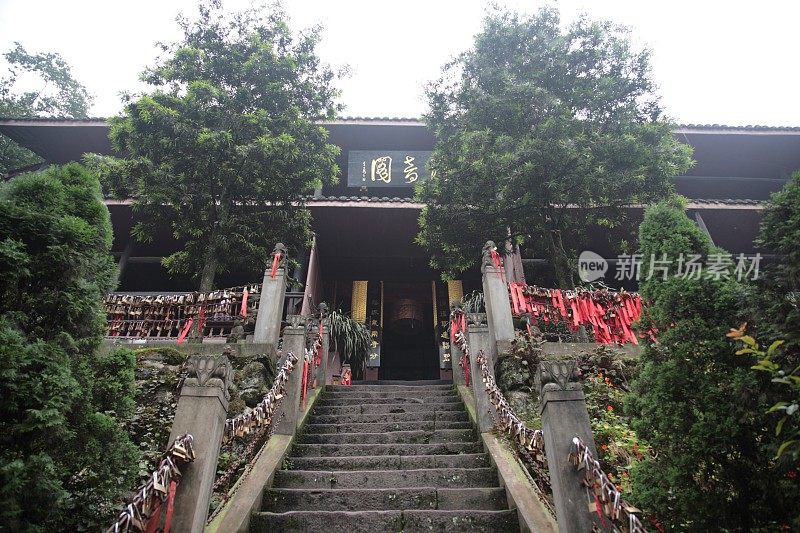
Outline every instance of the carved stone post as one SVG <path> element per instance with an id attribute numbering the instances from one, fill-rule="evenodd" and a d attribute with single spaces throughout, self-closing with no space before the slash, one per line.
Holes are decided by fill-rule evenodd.
<path id="1" fill-rule="evenodd" d="M 272 260 L 265 271 L 261 290 L 259 308 L 257 316 L 253 339 L 254 343 L 268 344 L 277 349 L 286 291 L 286 270 L 287 258 L 285 246 L 281 243 L 277 243 L 271 255 L 273 259 L 279 254 L 278 267 L 274 278 L 272 274 Z"/>
<path id="2" fill-rule="evenodd" d="M 179 436 L 188 433 L 192 435 L 195 454 L 195 461 L 183 468 L 181 483 L 176 495 L 172 529 L 178 533 L 203 531 L 209 507 L 229 400 L 228 389 L 232 379 L 232 369 L 226 355 L 192 355 L 188 360 L 188 373 L 181 390 L 169 439 L 170 444 Z"/>
<path id="3" fill-rule="evenodd" d="M 490 254 L 496 247 L 493 241 L 487 241 L 483 248 L 482 273 L 482 282 L 489 327 L 492 340 L 491 353 L 494 358 L 499 352 L 506 353 L 510 351 L 511 342 L 514 338 L 514 331 L 509 291 L 505 278 L 504 269 L 495 267 Z"/>
<path id="4" fill-rule="evenodd" d="M 491 340 L 486 314 L 480 313 L 470 313 L 468 317 L 471 385 L 476 404 L 476 415 L 480 433 L 484 433 L 492 430 L 494 422 L 494 408 L 490 401 L 483 382 L 481 368 L 476 360 L 482 350 L 487 360 L 487 365 L 490 375 L 494 376 L 493 360 L 489 355 Z"/>
<path id="5" fill-rule="evenodd" d="M 542 429 L 559 532 L 570 533 L 584 533 L 592 530 L 593 525 L 601 527 L 596 514 L 590 512 L 586 489 L 582 483 L 583 473 L 575 468 L 567 459 L 571 449 L 573 437 L 579 436 L 597 458 L 589 417 L 581 384 L 577 382 L 576 365 L 575 361 L 542 361 L 537 369 L 536 380 L 536 387 L 540 395 L 540 409 L 542 416 Z"/>
<path id="6" fill-rule="evenodd" d="M 284 330 L 283 355 L 278 362 L 278 369 L 282 366 L 289 352 L 293 352 L 298 359 L 297 364 L 287 380 L 286 389 L 280 407 L 274 433 L 285 435 L 294 435 L 297 427 L 301 394 L 303 370 L 303 364 L 306 342 L 306 330 L 304 317 L 297 315 L 289 315 L 289 324 Z"/>

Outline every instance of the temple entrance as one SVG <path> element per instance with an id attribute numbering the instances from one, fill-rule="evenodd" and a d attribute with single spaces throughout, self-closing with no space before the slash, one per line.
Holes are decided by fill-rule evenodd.
<path id="1" fill-rule="evenodd" d="M 439 379 L 439 360 L 437 340 L 434 327 L 433 300 L 430 282 L 412 283 L 401 283 L 385 282 L 384 287 L 384 319 L 381 360 L 379 375 L 380 379 L 393 380 L 416 380 Z"/>

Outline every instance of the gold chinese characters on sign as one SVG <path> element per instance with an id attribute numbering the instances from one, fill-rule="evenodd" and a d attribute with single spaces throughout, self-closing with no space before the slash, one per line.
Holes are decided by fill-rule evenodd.
<path id="1" fill-rule="evenodd" d="M 389 184 L 392 182 L 392 157 L 388 155 L 383 155 L 372 159 L 370 167 L 370 178 L 372 182 L 379 181 Z M 403 162 L 403 179 L 405 184 L 414 184 L 419 178 L 419 169 L 416 163 L 416 156 L 406 155 Z"/>
<path id="2" fill-rule="evenodd" d="M 392 173 L 392 158 L 387 155 L 375 158 L 371 161 L 371 181 L 375 182 L 377 180 L 386 183 L 391 183 Z"/>
<path id="3" fill-rule="evenodd" d="M 427 166 L 431 153 L 430 151 L 396 150 L 357 150 L 348 152 L 348 187 L 412 187 L 417 183 L 427 180 L 430 176 Z"/>

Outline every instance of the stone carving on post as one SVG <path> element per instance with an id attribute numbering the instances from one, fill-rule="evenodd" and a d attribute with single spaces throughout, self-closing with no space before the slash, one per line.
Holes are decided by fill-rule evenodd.
<path id="1" fill-rule="evenodd" d="M 536 388 L 539 393 L 542 428 L 554 502 L 559 531 L 567 533 L 593 531 L 595 526 L 600 530 L 604 530 L 595 513 L 590 513 L 586 489 L 582 483 L 583 473 L 576 469 L 567 459 L 571 450 L 573 436 L 580 437 L 596 458 L 596 451 L 591 429 L 590 421 L 581 384 L 578 379 L 577 366 L 576 361 L 542 361 L 537 369 L 535 380 Z"/>
<path id="2" fill-rule="evenodd" d="M 494 241 L 487 241 L 483 248 L 482 257 L 482 283 L 489 329 L 492 340 L 490 350 L 486 352 L 487 358 L 496 359 L 498 353 L 508 353 L 511 348 L 511 343 L 514 338 L 514 329 L 509 292 L 503 268 L 495 266 L 492 256 L 492 252 L 496 252 L 496 247 Z"/>
<path id="3" fill-rule="evenodd" d="M 169 439 L 171 443 L 179 436 L 187 433 L 192 435 L 196 461 L 186 466 L 182 474 L 182 482 L 176 496 L 173 522 L 173 530 L 179 533 L 202 531 L 205 524 L 217 468 L 217 463 L 229 401 L 229 390 L 232 380 L 233 370 L 226 355 L 191 355 L 187 361 L 187 375 L 181 390 Z"/>
<path id="4" fill-rule="evenodd" d="M 268 344 L 277 349 L 280 333 L 280 329 L 286 292 L 286 276 L 287 252 L 284 243 L 277 243 L 271 255 L 272 260 L 265 271 L 261 290 L 259 308 L 255 325 L 253 343 Z M 275 264 L 275 277 L 271 275 Z"/>
<path id="5" fill-rule="evenodd" d="M 485 273 L 487 267 L 495 267 L 494 262 L 492 258 L 492 252 L 497 250 L 495 242 L 489 239 L 484 245 L 482 249 L 482 253 L 481 272 Z"/>
<path id="6" fill-rule="evenodd" d="M 229 355 L 227 349 L 225 355 L 221 356 L 209 355 L 191 355 L 187 361 L 187 375 L 184 381 L 183 385 L 193 387 L 220 387 L 226 400 L 230 399 L 229 387 L 232 382 L 232 373 L 230 363 L 227 356 Z"/>

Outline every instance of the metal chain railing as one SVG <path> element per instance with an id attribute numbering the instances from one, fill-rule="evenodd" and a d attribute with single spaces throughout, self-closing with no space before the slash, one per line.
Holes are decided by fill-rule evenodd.
<path id="1" fill-rule="evenodd" d="M 285 360 L 275 379 L 271 388 L 259 403 L 250 411 L 226 420 L 223 438 L 223 444 L 228 442 L 234 438 L 241 438 L 251 433 L 253 429 L 270 425 L 274 414 L 277 410 L 277 402 L 283 397 L 288 379 L 298 360 L 293 352 L 288 352 Z"/>
<path id="2" fill-rule="evenodd" d="M 118 516 L 115 522 L 107 529 L 107 533 L 122 533 L 132 531 L 139 533 L 150 529 L 155 530 L 161 517 L 162 504 L 167 501 L 167 508 L 165 520 L 164 531 L 169 531 L 175 492 L 181 477 L 181 473 L 178 467 L 194 461 L 193 440 L 192 435 L 186 434 L 176 438 L 163 457 L 158 466 L 144 485 L 140 487 L 132 500 Z"/>
<path id="3" fill-rule="evenodd" d="M 544 447 L 543 434 L 541 430 L 532 430 L 517 416 L 502 393 L 489 370 L 484 352 L 480 350 L 476 360 L 481 371 L 481 378 L 490 401 L 494 408 L 497 416 L 496 425 L 500 431 L 509 435 L 519 454 L 533 469 L 532 481 L 540 492 L 540 499 L 554 517 L 555 513 L 549 498 L 552 492 Z"/>
<path id="4" fill-rule="evenodd" d="M 213 491 L 218 492 L 226 490 L 220 503 L 207 519 L 207 523 L 211 522 L 218 512 L 224 507 L 224 503 L 235 493 L 236 486 L 233 491 L 227 491 L 240 468 L 245 464 L 245 468 L 239 479 L 244 479 L 249 473 L 263 449 L 256 450 L 270 439 L 274 428 L 274 415 L 279 412 L 286 390 L 288 379 L 298 362 L 298 357 L 292 352 L 288 352 L 285 360 L 275 379 L 271 388 L 259 403 L 250 411 L 226 420 L 223 436 L 223 445 L 228 443 L 235 439 L 250 436 L 250 441 L 245 449 L 226 469 L 217 479 L 214 484 Z"/>
<path id="5" fill-rule="evenodd" d="M 572 441 L 572 449 L 569 456 L 569 461 L 579 469 L 584 471 L 584 478 L 583 483 L 589 491 L 593 492 L 596 511 L 604 526 L 607 528 L 606 517 L 627 527 L 627 533 L 647 533 L 638 515 L 641 511 L 623 500 L 621 492 L 610 480 L 602 469 L 598 460 L 594 458 L 590 450 L 577 435 Z"/>

